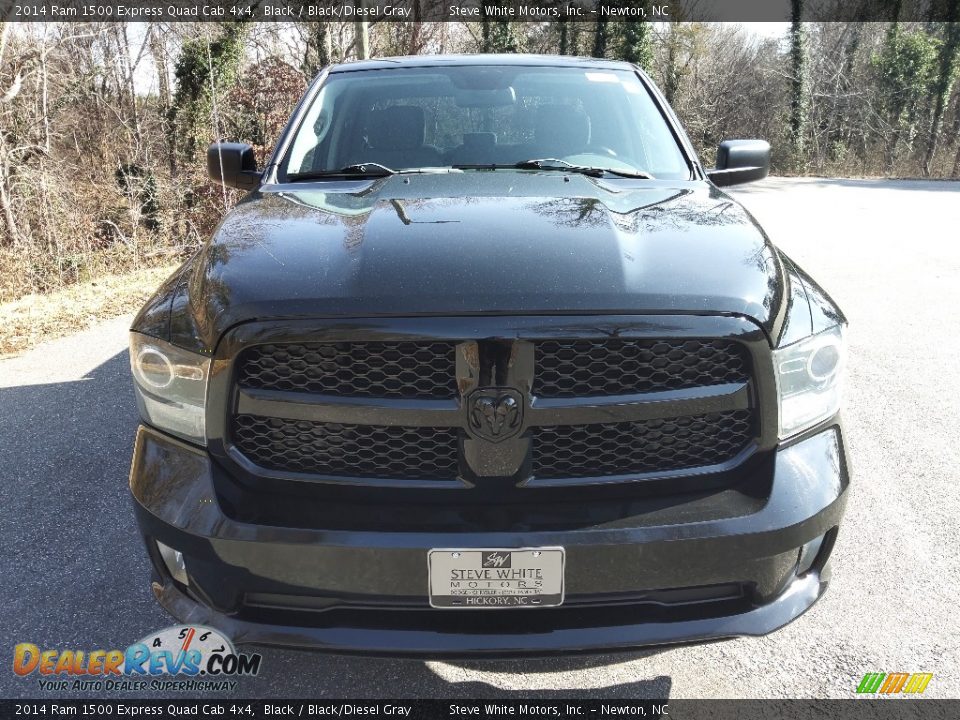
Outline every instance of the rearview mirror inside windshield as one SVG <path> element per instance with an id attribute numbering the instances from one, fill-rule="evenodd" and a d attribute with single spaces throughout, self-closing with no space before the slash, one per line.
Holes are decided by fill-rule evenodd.
<path id="1" fill-rule="evenodd" d="M 458 89 L 455 98 L 456 106 L 462 108 L 485 108 L 510 106 L 516 104 L 516 93 L 513 87 L 508 87 L 497 89 L 488 90 L 478 89 Z"/>

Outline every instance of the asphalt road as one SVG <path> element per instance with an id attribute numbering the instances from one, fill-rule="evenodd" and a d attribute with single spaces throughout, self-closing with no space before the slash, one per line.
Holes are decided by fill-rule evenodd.
<path id="1" fill-rule="evenodd" d="M 533 661 L 429 662 L 362 659 L 266 649 L 260 677 L 243 682 L 242 696 L 365 697 L 850 697 L 863 673 L 877 671 L 933 672 L 926 696 L 960 697 L 960 625 L 957 621 L 960 457 L 960 182 L 775 180 L 752 185 L 736 193 L 782 247 L 831 292 L 850 318 L 852 355 L 845 418 L 856 480 L 836 550 L 833 588 L 807 615 L 772 636 L 608 657 Z M 125 363 L 127 317 L 37 348 L 20 357 L 0 361 L 0 610 L 1 697 L 37 696 L 36 679 L 15 678 L 9 664 L 15 642 L 32 642 L 47 648 L 118 648 L 170 623 L 148 592 L 148 566 L 130 511 L 125 482 L 137 413 Z"/>

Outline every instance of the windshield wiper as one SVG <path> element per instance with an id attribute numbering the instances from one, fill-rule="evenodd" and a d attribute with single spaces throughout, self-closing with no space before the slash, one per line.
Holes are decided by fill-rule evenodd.
<path id="1" fill-rule="evenodd" d="M 359 178 L 382 177 L 398 174 L 397 171 L 376 162 L 367 162 L 348 165 L 338 170 L 311 171 L 287 174 L 287 180 L 292 182 L 335 177 L 355 177 Z"/>
<path id="2" fill-rule="evenodd" d="M 608 174 L 626 178 L 653 179 L 653 176 L 646 172 L 577 165 L 558 158 L 544 158 L 527 160 L 512 164 L 458 164 L 450 166 L 452 170 L 473 169 L 477 170 L 520 169 L 554 170 L 581 174 L 599 178 Z M 292 173 L 287 176 L 287 181 L 293 182 L 307 180 L 340 177 L 368 178 L 383 177 L 399 174 L 419 173 L 428 172 L 424 169 L 415 169 L 395 170 L 376 162 L 367 162 L 348 165 L 338 170 L 327 170 Z"/>
<path id="3" fill-rule="evenodd" d="M 551 158 L 525 160 L 511 166 L 518 169 L 557 170 L 582 174 L 594 177 L 602 177 L 607 174 L 630 178 L 645 179 L 655 179 L 649 173 L 638 171 L 577 165 L 573 164 L 561 159 Z"/>
<path id="4" fill-rule="evenodd" d="M 526 169 L 554 170 L 582 174 L 599 178 L 609 174 L 621 177 L 641 179 L 655 179 L 647 172 L 575 165 L 564 160 L 553 158 L 527 160 L 512 164 L 481 163 L 473 164 L 456 164 L 451 167 L 455 169 L 468 170 Z"/>
<path id="5" fill-rule="evenodd" d="M 289 173 L 286 178 L 286 182 L 292 182 L 318 179 L 341 178 L 350 178 L 361 179 L 386 177 L 394 175 L 421 174 L 437 174 L 448 173 L 456 169 L 448 167 L 430 167 L 408 168 L 396 170 L 376 162 L 366 162 L 348 165 L 338 170 L 330 170 L 310 171 L 295 173 Z"/>

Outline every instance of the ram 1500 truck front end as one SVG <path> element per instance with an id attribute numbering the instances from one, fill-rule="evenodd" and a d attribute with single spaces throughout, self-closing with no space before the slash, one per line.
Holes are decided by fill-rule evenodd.
<path id="1" fill-rule="evenodd" d="M 248 147 L 224 143 L 211 148 L 210 171 L 220 182 L 253 189 L 225 218 L 210 241 L 160 288 L 133 323 L 130 360 L 142 417 L 129 479 L 137 517 L 153 565 L 155 597 L 175 618 L 220 629 L 235 640 L 333 651 L 429 657 L 602 651 L 768 633 L 798 617 L 822 595 L 847 496 L 849 473 L 839 413 L 846 320 L 823 290 L 770 242 L 753 218 L 718 186 L 765 175 L 769 148 L 756 140 L 724 144 L 717 171 L 703 170 L 669 108 L 642 73 L 623 63 L 577 59 L 485 56 L 356 63 L 329 69 L 311 87 L 263 171 L 257 169 Z"/>

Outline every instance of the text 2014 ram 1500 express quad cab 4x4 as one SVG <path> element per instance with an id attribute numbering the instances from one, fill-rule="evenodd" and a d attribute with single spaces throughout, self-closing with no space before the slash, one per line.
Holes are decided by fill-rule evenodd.
<path id="1" fill-rule="evenodd" d="M 722 143 L 715 168 L 705 171 L 669 106 L 644 73 L 629 64 L 591 59 L 491 55 L 373 60 L 327 68 L 308 89 L 262 171 L 248 145 L 222 142 L 209 147 L 207 168 L 215 181 L 251 191 L 227 215 L 209 242 L 160 288 L 132 324 L 131 362 L 141 416 L 129 480 L 140 528 L 154 567 L 153 593 L 175 618 L 220 629 L 237 641 L 366 653 L 423 656 L 497 656 L 615 649 L 767 633 L 797 618 L 822 595 L 849 482 L 839 410 L 846 319 L 824 291 L 771 243 L 751 215 L 717 187 L 763 178 L 769 165 L 769 145 L 756 139 Z"/>

